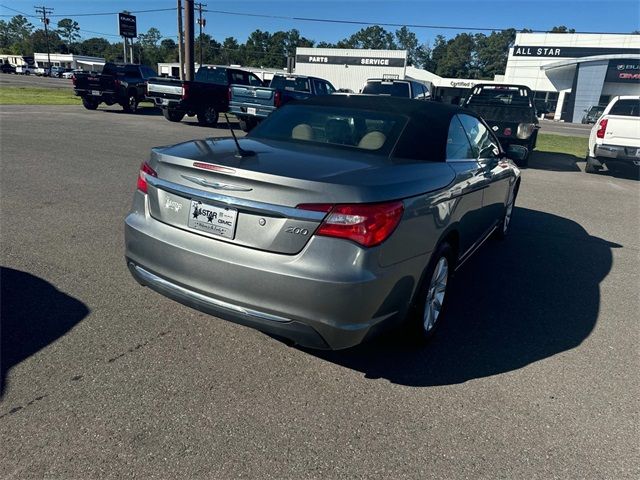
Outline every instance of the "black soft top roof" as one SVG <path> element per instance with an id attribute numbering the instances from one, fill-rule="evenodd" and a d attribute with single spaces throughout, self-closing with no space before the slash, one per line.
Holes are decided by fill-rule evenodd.
<path id="1" fill-rule="evenodd" d="M 442 161 L 446 160 L 446 145 L 449 127 L 452 117 L 460 113 L 468 114 L 472 113 L 458 106 L 429 101 L 414 100 L 405 98 L 376 95 L 335 95 L 318 96 L 298 102 L 290 102 L 300 105 L 346 108 L 392 113 L 408 117 L 408 123 L 399 138 L 392 155 L 396 157 L 421 160 Z"/>

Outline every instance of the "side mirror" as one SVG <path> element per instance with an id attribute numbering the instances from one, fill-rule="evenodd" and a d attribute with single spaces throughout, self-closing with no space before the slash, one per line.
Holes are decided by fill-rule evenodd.
<path id="1" fill-rule="evenodd" d="M 507 157 L 517 163 L 522 162 L 526 157 L 528 153 L 528 149 L 524 146 L 512 144 L 507 148 L 506 155 Z"/>

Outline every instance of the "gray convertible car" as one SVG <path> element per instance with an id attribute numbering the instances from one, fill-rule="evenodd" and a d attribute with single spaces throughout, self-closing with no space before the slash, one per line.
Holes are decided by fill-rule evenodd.
<path id="1" fill-rule="evenodd" d="M 520 172 L 511 160 L 522 159 L 527 150 L 515 145 L 507 153 L 480 117 L 459 107 L 398 98 L 360 95 L 332 95 L 283 106 L 243 139 L 204 139 L 153 149 L 150 158 L 141 165 L 132 210 L 125 220 L 126 261 L 133 276 L 141 284 L 191 307 L 313 348 L 340 349 L 351 347 L 389 327 L 406 324 L 421 338 L 428 339 L 446 315 L 451 274 L 491 236 L 506 235 L 520 183 Z"/>

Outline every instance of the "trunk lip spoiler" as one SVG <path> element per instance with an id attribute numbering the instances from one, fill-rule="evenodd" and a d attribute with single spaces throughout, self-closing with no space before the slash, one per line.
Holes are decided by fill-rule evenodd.
<path id="1" fill-rule="evenodd" d="M 244 210 L 266 215 L 299 220 L 321 222 L 326 215 L 326 212 L 322 212 L 298 209 L 297 208 L 244 199 L 196 189 L 148 175 L 145 175 L 148 183 L 154 187 L 180 196 L 198 199 L 207 202 L 212 202 L 227 207 L 238 208 Z"/>

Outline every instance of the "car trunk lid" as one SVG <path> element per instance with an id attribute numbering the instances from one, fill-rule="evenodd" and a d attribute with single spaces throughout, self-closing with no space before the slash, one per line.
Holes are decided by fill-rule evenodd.
<path id="1" fill-rule="evenodd" d="M 320 224 L 326 213 L 295 208 L 301 204 L 331 204 L 374 203 L 400 199 L 432 190 L 453 180 L 453 171 L 444 163 L 432 163 L 427 176 L 424 162 L 395 162 L 386 157 L 337 149 L 288 144 L 285 150 L 279 142 L 242 139 L 242 148 L 256 154 L 239 156 L 233 140 L 194 140 L 174 146 L 154 149 L 149 164 L 158 177 L 147 176 L 150 186 L 148 190 L 151 215 L 158 220 L 189 231 L 219 240 L 268 251 L 294 255 L 301 250 Z"/>

